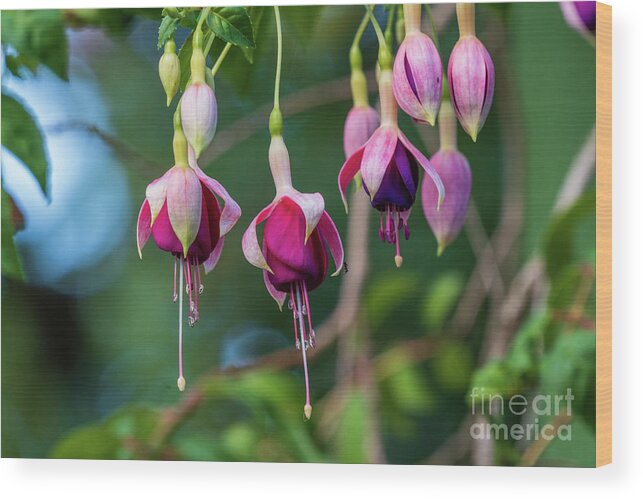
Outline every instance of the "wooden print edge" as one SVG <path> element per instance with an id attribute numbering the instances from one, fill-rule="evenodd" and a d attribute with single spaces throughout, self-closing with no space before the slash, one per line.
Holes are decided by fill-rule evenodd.
<path id="1" fill-rule="evenodd" d="M 597 186 L 596 197 L 596 372 L 596 467 L 612 463 L 612 228 L 611 224 L 612 218 L 612 9 L 610 5 L 597 2 L 596 37 L 596 177 Z"/>

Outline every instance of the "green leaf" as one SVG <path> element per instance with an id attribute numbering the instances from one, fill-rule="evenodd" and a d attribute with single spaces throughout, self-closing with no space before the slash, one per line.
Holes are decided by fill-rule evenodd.
<path id="1" fill-rule="evenodd" d="M 190 79 L 191 73 L 190 75 L 191 70 L 190 61 L 192 54 L 192 35 L 185 40 L 185 41 L 179 51 L 179 56 L 181 72 L 180 89 L 182 91 L 184 90 L 187 84 Z"/>
<path id="2" fill-rule="evenodd" d="M 41 132 L 34 119 L 21 102 L 3 92 L 1 99 L 2 108 L 1 143 L 22 161 L 29 169 L 35 177 L 46 196 L 48 196 L 47 180 L 48 174 L 48 164 Z"/>
<path id="3" fill-rule="evenodd" d="M 362 464 L 368 462 L 368 458 L 366 452 L 367 437 L 368 433 L 372 428 L 372 416 L 368 410 L 367 404 L 362 394 L 357 391 L 353 391 L 347 395 L 347 399 L 340 418 L 334 440 L 337 462 L 344 464 Z"/>
<path id="4" fill-rule="evenodd" d="M 369 322 L 372 327 L 376 327 L 381 326 L 384 320 L 400 305 L 415 294 L 417 286 L 417 280 L 415 276 L 402 270 L 392 271 L 382 273 L 376 280 L 371 283 L 365 298 L 366 310 Z"/>
<path id="5" fill-rule="evenodd" d="M 225 41 L 239 47 L 254 48 L 255 45 L 251 20 L 247 10 L 242 7 L 224 7 L 213 9 L 209 14 L 207 20 L 207 25 L 214 34 Z"/>
<path id="6" fill-rule="evenodd" d="M 63 80 L 68 80 L 68 61 L 67 42 L 61 10 L 6 11 L 2 11 L 2 43 L 12 46 L 18 53 L 12 62 L 12 72 L 19 66 L 25 67 L 33 73 L 39 64 L 44 64 Z"/>
<path id="7" fill-rule="evenodd" d="M 442 387 L 452 391 L 464 391 L 468 386 L 471 375 L 474 369 L 475 364 L 471 350 L 462 342 L 455 340 L 445 340 L 440 343 L 438 356 L 436 356 L 431 365 L 436 378 Z"/>
<path id="8" fill-rule="evenodd" d="M 443 325 L 448 315 L 451 311 L 462 289 L 464 282 L 460 274 L 453 272 L 442 274 L 430 284 L 426 295 L 423 310 L 424 314 L 424 323 L 430 328 L 438 328 Z"/>
<path id="9" fill-rule="evenodd" d="M 258 32 L 265 9 L 265 6 L 253 6 L 246 8 L 251 21 L 252 30 L 254 42 L 256 43 L 258 35 Z M 241 47 L 241 49 L 248 62 L 252 64 L 254 61 L 254 55 L 255 47 Z"/>
<path id="10" fill-rule="evenodd" d="M 163 19 L 159 27 L 158 39 L 157 48 L 163 47 L 167 41 L 173 38 L 179 24 L 179 19 L 170 17 L 166 15 Z"/>
<path id="11" fill-rule="evenodd" d="M 15 247 L 13 238 L 16 228 L 16 224 L 14 218 L 17 208 L 9 195 L 2 189 L 1 197 L 2 201 L 1 239 L 2 261 L 1 264 L 2 274 L 21 281 L 24 277 L 23 270 L 19 255 Z"/>

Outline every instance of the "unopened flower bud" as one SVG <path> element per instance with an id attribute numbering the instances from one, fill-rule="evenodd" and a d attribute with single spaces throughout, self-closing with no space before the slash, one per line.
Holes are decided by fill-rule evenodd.
<path id="1" fill-rule="evenodd" d="M 159 61 L 159 76 L 167 97 L 167 106 L 169 106 L 179 87 L 181 75 L 180 63 L 178 55 L 176 53 L 176 45 L 174 40 L 169 40 L 165 43 L 164 52 Z"/>
<path id="2" fill-rule="evenodd" d="M 461 125 L 467 133 L 475 141 L 486 120 L 492 103 L 495 83 L 495 74 L 493 62 L 488 52 L 480 40 L 474 35 L 468 35 L 460 38 L 453 50 L 450 57 L 448 69 L 448 77 L 452 103 L 457 117 Z"/>
<path id="3" fill-rule="evenodd" d="M 216 130 L 217 120 L 217 102 L 213 89 L 205 82 L 197 82 L 188 86 L 181 100 L 181 116 L 183 131 L 189 144 L 191 145 L 195 152 L 197 159 L 203 150 L 209 145 L 213 138 Z"/>
<path id="4" fill-rule="evenodd" d="M 364 145 L 379 126 L 379 115 L 371 106 L 354 106 L 347 115 L 344 127 L 344 151 L 347 158 Z"/>

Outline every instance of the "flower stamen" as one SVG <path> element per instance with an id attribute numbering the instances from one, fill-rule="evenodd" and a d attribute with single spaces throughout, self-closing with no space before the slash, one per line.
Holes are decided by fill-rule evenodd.
<path id="1" fill-rule="evenodd" d="M 183 323 L 182 319 L 183 307 L 183 293 L 181 292 L 179 296 L 179 350 L 178 354 L 179 372 L 179 376 L 177 380 L 177 385 L 179 390 L 184 391 L 186 383 L 183 374 L 182 344 L 183 338 Z M 180 276 L 179 289 L 182 289 L 183 283 L 183 264 L 181 261 L 180 270 Z"/>

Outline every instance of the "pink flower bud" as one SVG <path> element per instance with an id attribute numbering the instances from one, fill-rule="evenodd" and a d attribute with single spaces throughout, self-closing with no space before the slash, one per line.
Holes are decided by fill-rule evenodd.
<path id="1" fill-rule="evenodd" d="M 473 35 L 468 35 L 460 38 L 453 50 L 450 57 L 448 69 L 448 77 L 452 103 L 457 117 L 462 126 L 475 142 L 478 134 L 484 124 L 492 104 L 495 80 L 494 65 L 488 52 L 480 40 Z"/>
<path id="2" fill-rule="evenodd" d="M 209 145 L 212 140 L 216 130 L 217 120 L 217 101 L 213 90 L 207 83 L 203 82 L 193 83 L 187 87 L 181 100 L 181 116 L 183 131 L 188 142 L 194 149 L 197 159 L 203 150 Z"/>
<path id="3" fill-rule="evenodd" d="M 435 184 L 427 175 L 424 179 L 421 192 L 422 203 L 425 216 L 438 242 L 438 257 L 447 246 L 456 238 L 462 227 L 468 207 L 471 189 L 471 173 L 468 161 L 457 149 L 441 149 L 431 159 L 431 163 L 439 175 L 444 185 L 445 193 L 444 201 L 438 211 L 437 202 L 439 194 Z"/>
<path id="4" fill-rule="evenodd" d="M 371 107 L 354 106 L 350 111 L 347 116 L 344 127 L 344 151 L 347 158 L 353 154 L 358 149 L 364 145 L 379 125 L 379 114 Z"/>
<path id="5" fill-rule="evenodd" d="M 596 30 L 596 2 L 592 1 L 576 1 L 572 2 L 561 2 L 560 6 L 567 24 L 589 40 L 594 40 Z"/>
<path id="6" fill-rule="evenodd" d="M 393 69 L 393 88 L 396 100 L 401 108 L 416 121 L 434 125 L 437 114 L 440 106 L 442 90 L 442 63 L 438 52 L 432 40 L 425 34 L 418 30 L 407 34 L 397 53 Z"/>

